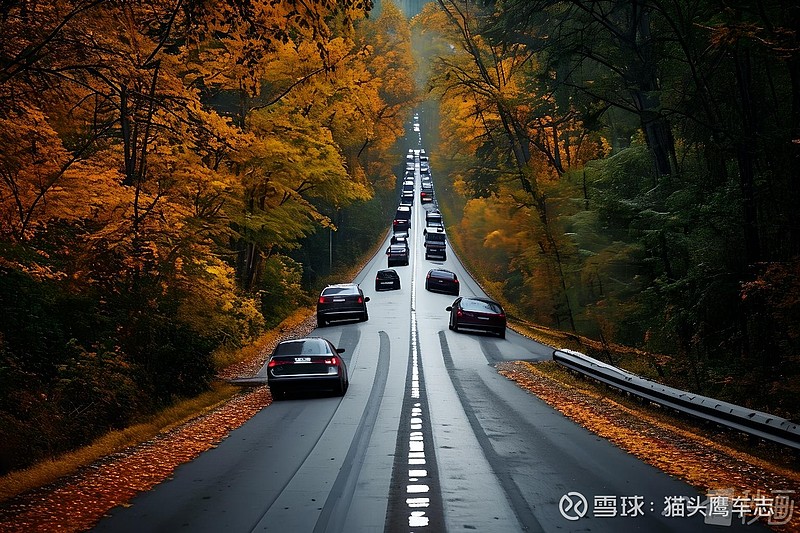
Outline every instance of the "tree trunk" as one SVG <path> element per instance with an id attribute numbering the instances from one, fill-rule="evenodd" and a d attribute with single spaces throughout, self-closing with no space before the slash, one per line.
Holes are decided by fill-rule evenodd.
<path id="1" fill-rule="evenodd" d="M 757 204 L 755 196 L 755 183 L 754 152 L 757 148 L 758 126 L 756 122 L 751 90 L 751 72 L 750 57 L 747 50 L 737 49 L 735 53 L 736 79 L 739 91 L 741 104 L 742 129 L 741 140 L 736 147 L 736 153 L 739 170 L 740 188 L 742 196 L 743 224 L 743 231 L 745 242 L 745 256 L 746 264 L 752 264 L 761 260 L 761 247 L 757 214 Z"/>

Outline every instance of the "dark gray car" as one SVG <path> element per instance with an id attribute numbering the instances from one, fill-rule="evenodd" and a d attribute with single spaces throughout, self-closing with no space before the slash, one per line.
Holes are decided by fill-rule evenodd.
<path id="1" fill-rule="evenodd" d="M 365 297 L 358 284 L 345 284 L 328 285 L 321 293 L 317 305 L 317 321 L 318 327 L 325 327 L 333 320 L 343 320 L 347 319 L 363 321 L 368 320 L 367 303 L 370 297 Z"/>

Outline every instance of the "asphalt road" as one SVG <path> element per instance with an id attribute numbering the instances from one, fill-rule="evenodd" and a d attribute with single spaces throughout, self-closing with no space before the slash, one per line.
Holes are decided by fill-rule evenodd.
<path id="1" fill-rule="evenodd" d="M 350 371 L 350 388 L 344 397 L 304 396 L 271 404 L 213 449 L 175 471 L 174 477 L 134 499 L 128 507 L 116 509 L 95 527 L 96 531 L 284 532 L 475 531 L 719 531 L 719 526 L 707 525 L 693 505 L 703 499 L 694 489 L 645 464 L 580 427 L 496 372 L 492 364 L 502 361 L 549 359 L 553 350 L 509 331 L 506 338 L 449 331 L 447 307 L 454 297 L 425 291 L 424 279 L 428 269 L 441 266 L 459 274 L 462 295 L 484 295 L 450 251 L 445 262 L 425 261 L 422 234 L 425 207 L 414 205 L 410 266 L 396 267 L 403 283 L 400 291 L 374 292 L 375 272 L 387 266 L 382 250 L 356 278 L 369 297 L 369 322 L 338 323 L 314 332 L 346 350 L 344 356 Z M 695 512 L 694 516 L 663 516 L 666 498 L 672 498 L 672 514 Z M 586 515 L 573 521 L 578 511 Z"/>

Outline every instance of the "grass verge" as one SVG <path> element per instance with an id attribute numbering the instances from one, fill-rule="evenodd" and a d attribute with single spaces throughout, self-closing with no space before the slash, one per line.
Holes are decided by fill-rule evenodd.
<path id="1" fill-rule="evenodd" d="M 12 472 L 0 478 L 0 501 L 4 501 L 12 497 L 41 486 L 55 482 L 60 478 L 92 463 L 103 457 L 118 452 L 124 448 L 150 440 L 160 433 L 167 431 L 199 415 L 212 410 L 228 400 L 240 391 L 240 388 L 221 382 L 213 383 L 211 390 L 196 397 L 178 402 L 154 415 L 143 422 L 124 429 L 108 433 L 86 446 L 23 470 Z"/>

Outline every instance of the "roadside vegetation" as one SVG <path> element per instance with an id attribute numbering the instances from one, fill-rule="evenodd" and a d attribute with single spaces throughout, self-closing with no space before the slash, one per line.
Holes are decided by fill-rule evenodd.
<path id="1" fill-rule="evenodd" d="M 239 358 L 243 349 L 297 310 L 311 305 L 324 278 L 357 261 L 381 235 L 395 203 L 394 146 L 417 99 L 408 22 L 390 2 L 383 2 L 381 12 L 370 17 L 371 2 L 358 0 L 168 2 L 57 2 L 12 2 L 2 8 L 0 59 L 0 331 L 0 474 L 22 470 L 40 461 L 49 461 L 104 436 L 143 424 L 145 434 L 159 426 L 151 418 L 178 404 L 201 409 L 222 400 L 231 390 L 212 385 L 219 370 Z"/>
<path id="2" fill-rule="evenodd" d="M 796 200 L 800 181 L 800 121 L 799 44 L 795 30 L 800 12 L 779 2 L 720 2 L 713 0 L 672 3 L 509 0 L 483 3 L 437 0 L 414 19 L 415 46 L 441 123 L 431 162 L 450 240 L 487 291 L 504 303 L 513 315 L 572 336 L 589 355 L 681 388 L 800 421 L 800 206 Z"/>

